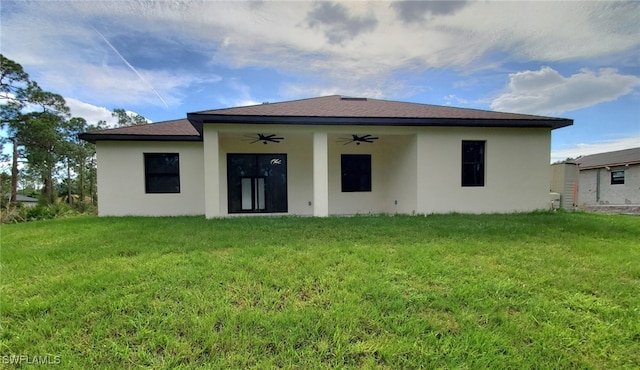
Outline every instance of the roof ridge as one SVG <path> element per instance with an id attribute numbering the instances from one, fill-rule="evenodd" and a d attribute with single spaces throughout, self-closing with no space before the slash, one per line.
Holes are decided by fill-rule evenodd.
<path id="1" fill-rule="evenodd" d="M 341 95 L 335 94 L 331 95 L 316 97 L 312 97 L 296 99 L 283 101 L 271 102 L 266 102 L 255 104 L 246 105 L 240 106 L 236 106 L 221 108 L 208 109 L 192 112 L 191 113 L 197 114 L 209 112 L 214 111 L 222 111 L 241 108 L 247 108 L 260 106 L 265 105 L 278 105 L 298 102 L 310 100 L 314 100 L 327 98 L 334 97 L 340 97 Z"/>

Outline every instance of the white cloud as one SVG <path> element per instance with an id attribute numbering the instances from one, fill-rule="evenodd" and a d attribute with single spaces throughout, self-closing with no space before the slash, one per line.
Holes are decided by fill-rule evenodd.
<path id="1" fill-rule="evenodd" d="M 43 77 L 48 85 L 54 85 L 63 95 L 80 96 L 87 100 L 104 102 L 117 106 L 131 106 L 150 105 L 164 108 L 164 102 L 157 97 L 159 93 L 171 108 L 180 105 L 184 96 L 184 90 L 189 88 L 196 84 L 207 82 L 216 82 L 222 80 L 218 75 L 203 76 L 179 71 L 147 70 L 139 69 L 138 71 L 154 88 L 150 89 L 147 84 L 141 82 L 136 74 L 127 68 L 114 66 L 81 64 L 76 66 L 72 77 L 67 70 L 53 70 Z"/>
<path id="2" fill-rule="evenodd" d="M 384 93 L 380 88 L 360 86 L 331 86 L 323 84 L 312 85 L 308 84 L 304 84 L 286 83 L 281 86 L 280 93 L 285 99 L 306 98 L 318 96 L 337 95 L 374 98 L 384 98 Z"/>
<path id="3" fill-rule="evenodd" d="M 623 75 L 611 68 L 601 69 L 598 73 L 585 69 L 568 77 L 563 76 L 555 70 L 549 67 L 544 67 L 537 71 L 524 71 L 509 75 L 508 91 L 494 99 L 491 104 L 491 108 L 500 111 L 505 111 L 544 115 L 560 113 L 579 109 L 614 100 L 633 91 L 635 87 L 640 85 L 640 78 L 632 75 Z"/>
<path id="4" fill-rule="evenodd" d="M 105 121 L 109 127 L 113 127 L 118 121 L 111 115 L 111 111 L 104 107 L 97 106 L 72 98 L 65 98 L 68 106 L 73 117 L 80 117 L 85 119 L 88 124 L 95 124 L 99 121 Z"/>
<path id="5" fill-rule="evenodd" d="M 640 2 L 471 2 L 441 9 L 431 5 L 420 13 L 420 22 L 403 20 L 389 2 L 344 2 L 337 6 L 344 16 L 340 24 L 315 22 L 311 27 L 309 21 L 321 6 L 313 2 L 153 2 L 133 1 L 69 2 L 62 6 L 55 2 L 3 2 L 2 26 L 2 43 L 5 54 L 33 70 L 52 86 L 64 85 L 65 91 L 55 90 L 67 96 L 79 96 L 80 89 L 95 101 L 115 104 L 163 106 L 160 95 L 172 108 L 181 103 L 187 90 L 199 82 L 203 74 L 162 65 L 161 59 L 181 50 L 158 50 L 153 66 L 127 58 L 148 84 L 124 65 L 92 27 L 96 27 L 125 55 L 113 38 L 127 38 L 136 33 L 151 35 L 158 40 L 173 40 L 184 49 L 212 56 L 211 64 L 229 68 L 250 67 L 273 68 L 298 77 L 312 78 L 311 84 L 386 91 L 401 83 L 393 72 L 406 67 L 417 72 L 430 68 L 452 67 L 464 71 L 488 67 L 483 56 L 496 52 L 505 55 L 504 60 L 537 60 L 542 62 L 594 57 L 634 52 L 640 38 Z M 321 75 L 324 83 L 312 79 Z"/>
<path id="6" fill-rule="evenodd" d="M 621 150 L 640 147 L 640 135 L 618 139 L 603 141 L 587 144 L 582 143 L 574 145 L 570 147 L 552 151 L 551 156 L 551 163 L 564 160 L 567 158 L 575 158 L 582 156 L 613 151 Z"/>
<path id="7" fill-rule="evenodd" d="M 112 111 L 104 107 L 94 105 L 72 98 L 65 98 L 67 104 L 73 117 L 80 117 L 85 119 L 88 124 L 96 124 L 100 121 L 105 121 L 107 127 L 115 127 L 117 124 L 117 119 L 112 116 Z M 125 111 L 130 116 L 138 115 L 138 113 L 131 111 Z M 153 121 L 146 120 L 151 123 Z"/>

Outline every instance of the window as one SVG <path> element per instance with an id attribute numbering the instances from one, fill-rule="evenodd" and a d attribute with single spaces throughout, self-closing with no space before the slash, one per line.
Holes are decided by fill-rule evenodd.
<path id="1" fill-rule="evenodd" d="M 624 184 L 625 172 L 626 171 L 612 171 L 611 174 L 611 184 Z"/>
<path id="2" fill-rule="evenodd" d="M 342 182 L 342 192 L 371 192 L 371 155 L 367 155 L 343 154 L 341 158 Z"/>
<path id="3" fill-rule="evenodd" d="M 485 147 L 485 141 L 462 141 L 462 179 L 461 183 L 463 187 L 480 187 L 484 186 Z"/>
<path id="4" fill-rule="evenodd" d="M 146 193 L 180 193 L 179 161 L 179 153 L 144 153 L 145 169 L 145 189 Z"/>

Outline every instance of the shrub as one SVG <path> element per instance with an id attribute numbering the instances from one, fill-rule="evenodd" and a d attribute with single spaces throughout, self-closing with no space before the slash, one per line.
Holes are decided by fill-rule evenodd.
<path id="1" fill-rule="evenodd" d="M 96 207 L 88 203 L 80 203 L 72 205 L 69 205 L 65 203 L 57 203 L 50 205 L 38 205 L 34 207 L 24 207 L 20 204 L 3 208 L 0 220 L 1 223 L 17 223 L 31 221 L 43 220 L 59 218 L 73 216 L 83 214 L 96 214 Z"/>

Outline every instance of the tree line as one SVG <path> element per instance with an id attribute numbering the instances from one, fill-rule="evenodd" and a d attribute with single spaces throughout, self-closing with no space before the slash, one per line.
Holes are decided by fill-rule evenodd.
<path id="1" fill-rule="evenodd" d="M 83 132 L 105 128 L 107 124 L 103 121 L 89 123 L 85 118 L 72 116 L 65 100 L 61 95 L 43 90 L 36 81 L 32 80 L 20 64 L 0 54 L 0 122 L 3 132 L 0 142 L 0 149 L 12 145 L 12 153 L 2 154 L 2 160 L 11 162 L 10 174 L 3 171 L 0 175 L 2 182 L 1 195 L 4 203 L 7 199 L 10 206 L 17 203 L 19 177 L 30 179 L 39 185 L 40 203 L 44 205 L 54 204 L 63 189 L 65 200 L 70 203 L 76 198 L 81 202 L 85 202 L 88 196 L 93 204 L 97 201 L 96 164 L 95 145 L 79 139 L 78 135 Z M 116 118 L 118 127 L 149 123 L 146 119 L 139 115 L 130 115 L 123 109 L 119 108 L 112 111 L 112 116 Z"/>

